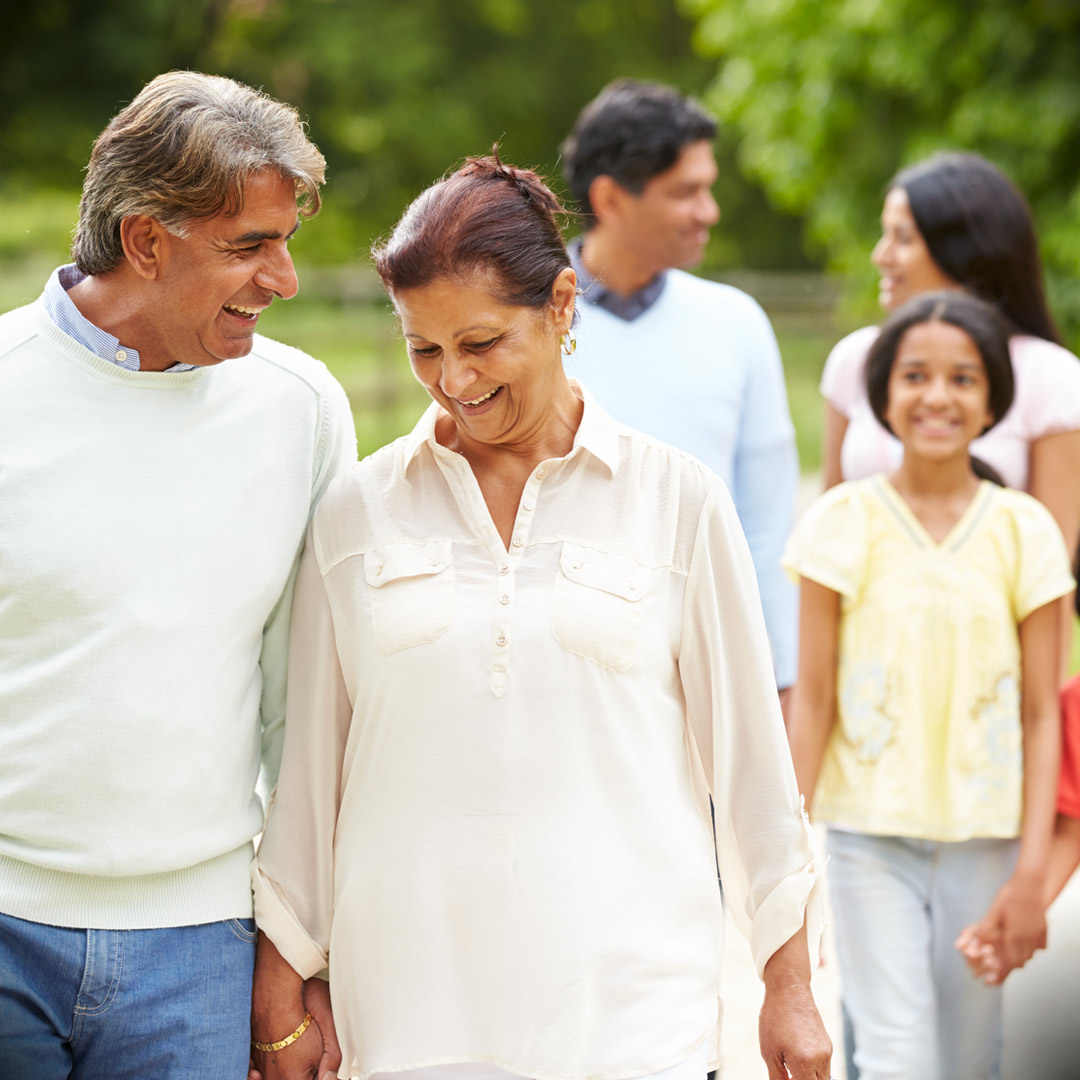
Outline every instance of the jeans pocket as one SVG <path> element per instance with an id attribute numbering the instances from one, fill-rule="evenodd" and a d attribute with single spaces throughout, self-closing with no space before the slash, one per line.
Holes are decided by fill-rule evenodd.
<path id="1" fill-rule="evenodd" d="M 366 554 L 364 564 L 375 642 L 381 653 L 388 655 L 404 649 L 432 642 L 445 633 L 452 623 L 455 581 L 451 541 L 433 541 L 425 543 L 399 543 L 386 545 Z"/>
<path id="2" fill-rule="evenodd" d="M 569 651 L 613 671 L 625 671 L 631 667 L 636 655 L 642 618 L 642 600 L 648 593 L 650 570 L 628 556 L 612 554 L 564 542 L 556 577 L 553 606 L 553 635 Z"/>
<path id="3" fill-rule="evenodd" d="M 250 918 L 231 918 L 226 920 L 226 924 L 232 932 L 238 939 L 247 944 L 255 943 L 257 933 L 257 929 L 254 919 Z"/>

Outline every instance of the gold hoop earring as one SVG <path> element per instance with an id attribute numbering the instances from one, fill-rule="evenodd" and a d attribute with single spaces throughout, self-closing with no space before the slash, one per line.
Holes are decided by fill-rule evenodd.
<path id="1" fill-rule="evenodd" d="M 569 357 L 575 352 L 577 345 L 576 338 L 571 330 L 567 330 L 560 339 L 560 348 L 564 355 Z"/>

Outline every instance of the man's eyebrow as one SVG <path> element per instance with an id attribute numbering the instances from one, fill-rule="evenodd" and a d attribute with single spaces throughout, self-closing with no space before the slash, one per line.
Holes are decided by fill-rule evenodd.
<path id="1" fill-rule="evenodd" d="M 271 240 L 280 239 L 283 235 L 279 232 L 271 232 L 254 230 L 232 239 L 232 244 L 245 244 L 257 242 L 264 240 Z M 297 232 L 301 225 L 301 221 L 299 218 L 294 226 L 284 238 L 288 240 Z"/>

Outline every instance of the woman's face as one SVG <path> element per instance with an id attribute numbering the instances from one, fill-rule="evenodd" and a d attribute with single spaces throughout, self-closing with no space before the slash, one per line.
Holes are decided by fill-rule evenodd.
<path id="1" fill-rule="evenodd" d="M 399 291 L 393 295 L 414 374 L 435 401 L 451 416 L 461 437 L 489 445 L 520 445 L 543 436 L 558 396 L 569 391 L 560 356 L 560 337 L 569 327 L 573 312 L 575 281 L 572 269 L 562 270 L 553 287 L 552 303 L 542 309 L 506 304 L 497 298 L 490 279 L 481 274 L 467 280 L 441 278 L 423 286 Z"/>
<path id="2" fill-rule="evenodd" d="M 886 311 L 894 310 L 913 297 L 926 292 L 943 289 L 960 289 L 959 284 L 946 275 L 934 261 L 913 217 L 907 194 L 902 188 L 894 188 L 886 195 L 882 215 L 882 236 L 873 249 L 871 259 L 880 272 L 879 302 Z"/>

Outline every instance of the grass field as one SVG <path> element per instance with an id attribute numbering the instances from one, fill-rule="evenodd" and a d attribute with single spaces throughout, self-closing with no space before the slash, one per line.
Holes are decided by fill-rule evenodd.
<path id="1" fill-rule="evenodd" d="M 298 347 L 325 361 L 346 388 L 354 411 L 361 454 L 366 454 L 410 429 L 428 399 L 413 381 L 392 312 L 359 259 L 356 268 L 316 268 L 304 257 L 304 229 L 293 245 L 301 282 L 301 293 L 293 302 L 274 305 L 261 320 L 260 332 Z M 812 275 L 732 275 L 728 278 L 758 298 L 772 318 L 779 339 L 803 472 L 816 472 L 820 465 L 822 410 L 816 384 L 828 350 L 843 333 L 866 320 L 839 315 L 838 284 Z M 78 194 L 52 191 L 17 192 L 0 193 L 0 312 L 35 299 L 53 267 L 67 260 L 70 231 L 77 214 Z"/>

